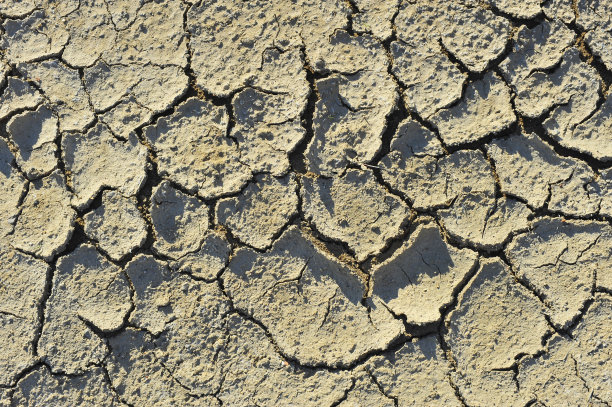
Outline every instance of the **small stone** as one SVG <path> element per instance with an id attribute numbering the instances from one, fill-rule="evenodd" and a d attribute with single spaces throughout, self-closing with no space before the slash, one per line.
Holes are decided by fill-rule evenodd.
<path id="1" fill-rule="evenodd" d="M 355 254 L 356 259 L 360 262 L 366 260 L 368 256 L 377 254 L 384 249 L 390 240 L 398 236 L 401 232 L 410 215 L 410 211 L 407 205 L 397 197 L 388 193 L 376 180 L 371 170 L 348 169 L 341 177 L 328 179 L 302 177 L 302 203 L 305 216 L 319 232 L 331 239 L 345 242 Z"/>
<path id="2" fill-rule="evenodd" d="M 155 238 L 152 248 L 158 253 L 176 260 L 186 254 L 198 251 L 209 226 L 208 213 L 208 207 L 196 198 L 185 194 L 174 188 L 168 181 L 164 181 L 158 187 L 153 190 L 150 212 Z"/>
<path id="3" fill-rule="evenodd" d="M 238 196 L 219 200 L 216 207 L 216 222 L 228 227 L 234 236 L 244 243 L 258 249 L 265 249 L 273 243 L 274 239 L 293 217 L 297 212 L 298 200 L 296 177 L 292 175 L 280 179 L 267 175 L 260 175 L 255 178 L 254 182 L 248 185 Z"/>
<path id="4" fill-rule="evenodd" d="M 64 135 L 62 142 L 62 155 L 66 168 L 71 174 L 72 185 L 75 193 L 73 204 L 80 209 L 87 207 L 103 188 L 115 188 L 125 196 L 135 196 L 143 185 L 146 179 L 147 148 L 139 142 L 135 134 L 131 134 L 126 141 L 116 139 L 105 124 L 98 124 L 85 134 L 79 133 L 72 133 Z"/>
<path id="5" fill-rule="evenodd" d="M 25 112 L 21 114 L 13 116 L 7 124 L 7 131 L 18 148 L 18 154 L 16 158 L 18 165 L 28 178 L 33 179 L 39 178 L 47 175 L 53 171 L 57 165 L 57 160 L 55 156 L 57 149 L 55 142 L 58 132 L 58 121 L 51 110 L 45 106 L 41 106 L 35 111 Z"/>
<path id="6" fill-rule="evenodd" d="M 84 216 L 84 230 L 88 237 L 98 242 L 99 248 L 110 256 L 113 260 L 118 261 L 144 244 L 147 237 L 147 226 L 138 209 L 136 198 L 126 198 L 116 191 L 104 191 L 102 195 L 102 205 Z"/>
<path id="7" fill-rule="evenodd" d="M 478 254 L 470 249 L 456 249 L 445 242 L 437 226 L 433 222 L 418 226 L 409 239 L 397 251 L 393 256 L 373 269 L 373 281 L 372 296 L 378 299 L 396 315 L 404 316 L 408 324 L 415 325 L 433 324 L 440 320 L 443 309 L 451 303 L 456 289 L 465 282 L 476 265 Z"/>

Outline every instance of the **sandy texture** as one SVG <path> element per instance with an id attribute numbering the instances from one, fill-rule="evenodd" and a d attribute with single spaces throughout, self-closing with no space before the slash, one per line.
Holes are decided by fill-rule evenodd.
<path id="1" fill-rule="evenodd" d="M 0 0 L 0 406 L 242 407 L 497 407 L 608 406 L 612 404 L 612 1 L 606 0 Z"/>

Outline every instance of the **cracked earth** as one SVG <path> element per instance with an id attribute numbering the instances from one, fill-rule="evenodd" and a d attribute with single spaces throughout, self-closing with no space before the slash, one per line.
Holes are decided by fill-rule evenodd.
<path id="1" fill-rule="evenodd" d="M 612 0 L 255 0 L 0 0 L 0 407 L 13 406 L 610 406 L 612 402 Z"/>

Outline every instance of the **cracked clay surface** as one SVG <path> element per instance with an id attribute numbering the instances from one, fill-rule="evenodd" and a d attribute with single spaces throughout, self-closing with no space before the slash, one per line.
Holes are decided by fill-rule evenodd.
<path id="1" fill-rule="evenodd" d="M 422 407 L 603 407 L 612 405 L 612 0 L 0 0 L 0 407 L 47 406 Z"/>

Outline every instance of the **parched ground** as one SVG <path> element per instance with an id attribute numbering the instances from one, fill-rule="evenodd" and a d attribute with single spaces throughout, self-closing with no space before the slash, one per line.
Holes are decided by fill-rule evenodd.
<path id="1" fill-rule="evenodd" d="M 484 406 L 611 406 L 612 397 L 612 0 L 0 0 L 0 406 Z"/>

